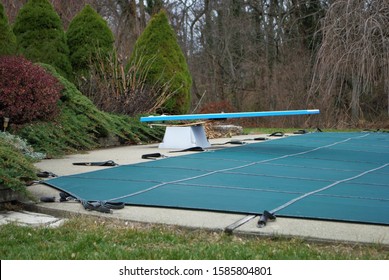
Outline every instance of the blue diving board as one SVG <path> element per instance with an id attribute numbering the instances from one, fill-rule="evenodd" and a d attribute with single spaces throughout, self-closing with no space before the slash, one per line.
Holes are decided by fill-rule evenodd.
<path id="1" fill-rule="evenodd" d="M 235 118 L 261 117 L 280 116 L 305 115 L 312 114 L 318 114 L 321 112 L 317 109 L 313 109 L 309 110 L 298 110 L 276 111 L 249 112 L 227 113 L 197 114 L 175 115 L 166 115 L 142 117 L 140 118 L 140 122 L 176 121 L 185 120 L 211 120 Z M 159 148 L 165 148 L 184 149 L 194 147 L 198 147 L 207 148 L 211 146 L 206 136 L 204 128 L 201 124 L 196 123 L 178 127 L 172 126 L 167 126 L 163 140 L 163 141 L 159 146 Z"/>
<path id="2" fill-rule="evenodd" d="M 222 113 L 200 114 L 195 114 L 173 115 L 165 115 L 155 116 L 141 117 L 139 121 L 143 122 L 171 121 L 188 120 L 204 120 L 219 119 L 238 118 L 259 117 L 282 116 L 301 115 L 314 114 L 318 114 L 321 112 L 317 109 L 313 109 L 309 110 L 298 110 L 276 111 L 249 112 L 227 113 Z"/>

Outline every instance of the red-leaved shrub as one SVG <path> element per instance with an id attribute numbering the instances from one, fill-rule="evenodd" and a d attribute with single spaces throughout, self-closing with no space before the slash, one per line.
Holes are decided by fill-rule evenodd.
<path id="1" fill-rule="evenodd" d="M 57 105 L 62 87 L 56 78 L 52 76 L 39 66 L 22 57 L 16 56 L 2 56 L 0 59 L 0 118 L 5 117 L 9 117 L 11 122 L 19 124 L 26 123 L 35 120 L 48 120 L 54 118 L 59 111 Z"/>

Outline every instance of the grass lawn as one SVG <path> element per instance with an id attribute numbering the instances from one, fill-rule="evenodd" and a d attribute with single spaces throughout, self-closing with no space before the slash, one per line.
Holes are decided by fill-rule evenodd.
<path id="1" fill-rule="evenodd" d="M 301 260 L 337 260 L 342 259 L 389 260 L 389 248 L 380 245 L 345 244 L 337 243 L 317 243 L 309 242 L 299 239 L 290 239 L 278 237 L 269 238 L 261 237 L 248 237 L 229 235 L 219 232 L 212 232 L 201 230 L 192 230 L 166 226 L 136 225 L 127 222 L 116 220 L 110 220 L 88 217 L 72 217 L 60 228 L 26 227 L 10 224 L 0 226 L 0 258 L 4 260 L 15 259 L 19 260 L 74 259 L 102 260 L 133 259 L 167 260 L 176 259 L 211 260 L 252 260 L 256 259 L 269 260 L 288 260 L 292 259 Z"/>

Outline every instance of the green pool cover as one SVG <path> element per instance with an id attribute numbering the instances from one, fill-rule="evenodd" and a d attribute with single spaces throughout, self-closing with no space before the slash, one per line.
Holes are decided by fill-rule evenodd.
<path id="1" fill-rule="evenodd" d="M 49 179 L 46 183 L 81 200 L 102 200 L 120 202 L 133 205 L 206 210 L 250 214 L 261 214 L 266 210 L 279 216 L 381 224 L 389 225 L 389 133 L 329 133 L 325 132 L 285 137 L 273 140 L 215 150 L 135 164 L 119 166 L 103 170 Z"/>

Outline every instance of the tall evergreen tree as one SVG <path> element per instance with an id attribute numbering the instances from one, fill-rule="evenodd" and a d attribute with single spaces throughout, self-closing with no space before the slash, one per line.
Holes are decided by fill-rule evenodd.
<path id="1" fill-rule="evenodd" d="M 169 23 L 165 12 L 161 11 L 152 18 L 136 43 L 128 65 L 137 67 L 143 71 L 147 71 L 146 84 L 160 90 L 162 95 L 168 93 L 168 97 L 163 106 L 164 112 L 180 114 L 188 112 L 190 105 L 190 92 L 192 81 L 184 55 L 177 42 L 176 35 Z"/>
<path id="2" fill-rule="evenodd" d="M 74 17 L 69 26 L 67 33 L 68 43 L 70 51 L 70 58 L 74 71 L 79 74 L 85 73 L 89 70 L 91 62 L 105 58 L 114 51 L 114 36 L 107 23 L 90 5 L 86 5 L 82 11 Z"/>
<path id="3" fill-rule="evenodd" d="M 29 0 L 20 10 L 15 21 L 14 30 L 17 40 L 17 51 L 33 62 L 40 62 L 52 65 L 57 69 L 60 74 L 68 78 L 70 77 L 72 72 L 69 57 L 69 51 L 66 40 L 66 36 L 60 18 L 48 0 Z"/>
<path id="4" fill-rule="evenodd" d="M 0 56 L 5 55 L 10 55 L 15 53 L 16 49 L 16 38 L 10 26 L 9 26 L 7 17 L 5 13 L 4 8 L 1 2 L 0 3 Z"/>

